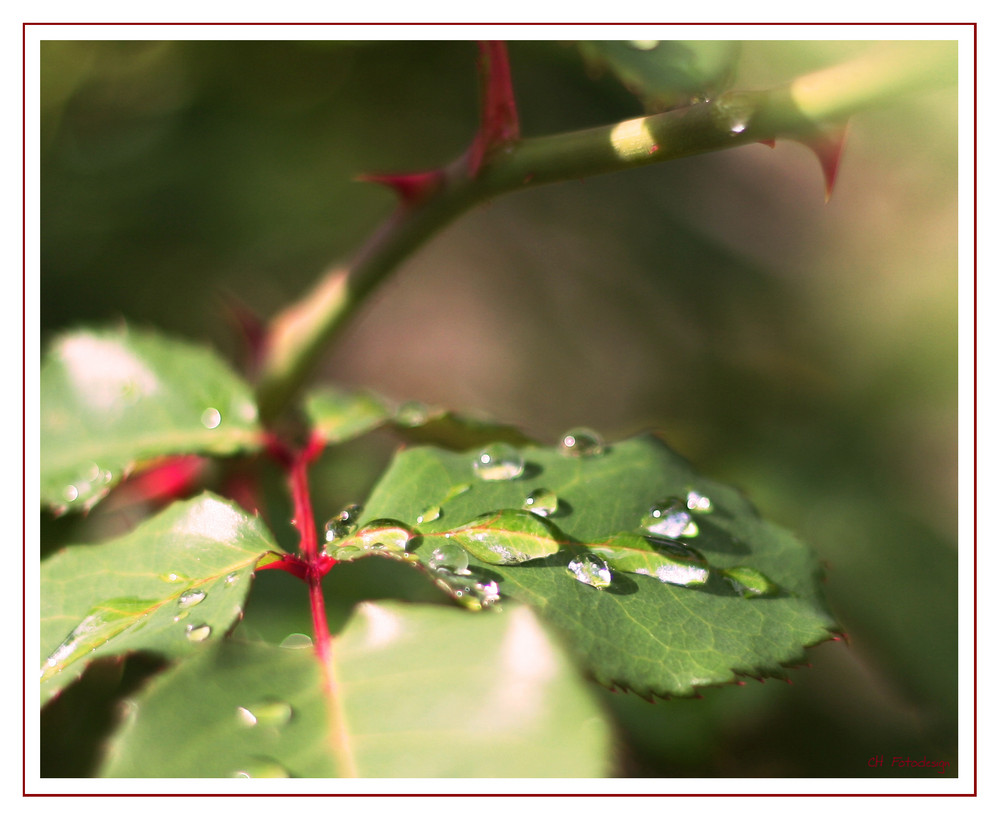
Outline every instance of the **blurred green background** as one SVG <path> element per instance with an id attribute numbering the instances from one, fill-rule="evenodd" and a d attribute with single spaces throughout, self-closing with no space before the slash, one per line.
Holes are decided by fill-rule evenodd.
<path id="1" fill-rule="evenodd" d="M 633 696 L 601 692 L 621 729 L 619 774 L 631 776 L 867 777 L 888 774 L 866 764 L 875 755 L 948 760 L 957 775 L 958 596 L 957 591 L 957 89 L 913 96 L 853 118 L 834 198 L 825 205 L 819 164 L 801 144 L 759 145 L 507 196 L 461 218 L 406 263 L 329 354 L 323 377 L 374 388 L 388 396 L 487 412 L 550 442 L 569 426 L 589 425 L 612 439 L 655 427 L 704 473 L 743 488 L 767 517 L 794 530 L 826 562 L 830 602 L 851 640 L 809 650 L 810 667 L 789 672 L 793 685 L 772 681 L 706 691 L 701 700 L 648 703 Z M 353 180 L 361 172 L 421 170 L 452 160 L 470 142 L 477 120 L 476 49 L 470 42 L 49 42 L 41 48 L 41 333 L 120 319 L 211 343 L 236 360 L 241 350 L 227 309 L 237 300 L 265 318 L 303 294 L 319 273 L 349 256 L 394 206 L 388 191 Z M 642 104 L 611 75 L 586 67 L 573 43 L 522 42 L 509 47 L 524 136 L 604 124 L 643 113 Z M 762 89 L 860 53 L 871 46 L 861 42 L 744 42 L 734 86 Z M 363 497 L 394 445 L 376 436 L 321 463 L 315 483 L 317 515 Z M 48 773 L 72 772 L 60 746 L 51 742 Z M 80 537 L 73 522 L 58 537 Z"/>

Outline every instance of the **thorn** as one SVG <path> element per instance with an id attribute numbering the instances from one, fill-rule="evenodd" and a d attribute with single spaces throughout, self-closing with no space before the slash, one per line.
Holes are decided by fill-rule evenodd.
<path id="1" fill-rule="evenodd" d="M 356 177 L 357 181 L 371 182 L 388 187 L 394 191 L 405 205 L 413 205 L 423 200 L 440 187 L 444 177 L 443 170 L 438 169 L 430 171 L 405 174 L 361 174 Z"/>
<path id="2" fill-rule="evenodd" d="M 501 41 L 479 41 L 479 68 L 481 95 L 480 120 L 479 129 L 468 152 L 468 172 L 473 178 L 477 175 L 483 163 L 492 152 L 519 139 L 520 135 L 519 119 L 513 92 L 508 56 L 505 43 Z"/>
<path id="3" fill-rule="evenodd" d="M 772 138 L 770 139 L 764 139 L 757 141 L 761 144 L 773 149 L 776 147 L 776 140 Z"/>
<path id="4" fill-rule="evenodd" d="M 825 187 L 825 201 L 829 202 L 832 195 L 847 134 L 847 123 L 845 125 L 824 130 L 817 130 L 814 135 L 806 138 L 796 138 L 796 140 L 811 150 L 819 160 L 824 177 Z"/>

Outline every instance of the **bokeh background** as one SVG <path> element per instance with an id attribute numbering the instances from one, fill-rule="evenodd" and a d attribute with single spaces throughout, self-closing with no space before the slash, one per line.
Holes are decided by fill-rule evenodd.
<path id="1" fill-rule="evenodd" d="M 656 428 L 704 473 L 743 488 L 767 517 L 795 531 L 826 562 L 830 602 L 851 640 L 808 650 L 809 667 L 789 671 L 792 686 L 778 680 L 705 691 L 703 699 L 656 702 L 598 690 L 620 728 L 619 774 L 633 776 L 867 777 L 887 774 L 867 764 L 876 755 L 946 760 L 957 775 L 958 574 L 957 563 L 958 282 L 957 89 L 945 87 L 854 117 L 832 201 L 826 203 L 817 159 L 800 144 L 758 145 L 506 196 L 463 217 L 409 259 L 330 352 L 321 378 L 374 388 L 388 397 L 485 412 L 551 443 L 567 427 L 587 424 L 612 439 Z M 229 315 L 237 302 L 266 318 L 303 294 L 321 271 L 345 261 L 394 206 L 389 192 L 354 180 L 362 172 L 426 169 L 454 159 L 470 142 L 477 119 L 476 49 L 470 42 L 50 41 L 41 49 L 41 333 L 121 320 L 206 342 L 238 362 L 240 345 Z M 586 67 L 573 43 L 513 42 L 509 53 L 525 137 L 602 124 L 644 113 L 641 103 L 612 76 Z M 734 85 L 763 89 L 862 52 L 864 42 L 745 41 Z M 395 445 L 375 435 L 321 465 L 314 483 L 319 511 L 362 498 Z M 87 773 L 66 736 L 70 707 L 46 719 L 48 773 Z M 45 523 L 43 536 L 64 539 L 83 523 Z"/>

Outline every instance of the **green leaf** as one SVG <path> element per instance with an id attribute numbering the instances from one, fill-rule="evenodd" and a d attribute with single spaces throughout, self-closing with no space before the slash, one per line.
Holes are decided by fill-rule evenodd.
<path id="1" fill-rule="evenodd" d="M 260 430 L 251 389 L 210 350 L 152 333 L 123 329 L 71 332 L 55 339 L 43 360 L 40 380 L 41 402 L 41 501 L 59 511 L 91 508 L 140 461 L 167 455 L 197 453 L 225 455 L 260 447 Z"/>
<path id="2" fill-rule="evenodd" d="M 113 741 L 101 775 L 113 777 L 591 777 L 607 775 L 610 733 L 595 701 L 566 658 L 528 609 L 517 608 L 476 617 L 438 606 L 366 603 L 359 606 L 335 644 L 329 678 L 312 651 L 226 641 L 183 662 L 157 679 L 135 703 L 126 725 Z"/>
<path id="3" fill-rule="evenodd" d="M 827 640 L 838 627 L 826 607 L 820 584 L 821 570 L 811 551 L 784 530 L 766 522 L 736 490 L 703 478 L 656 437 L 646 436 L 620 442 L 591 457 L 573 457 L 560 450 L 532 447 L 521 448 L 525 468 L 515 479 L 486 481 L 476 475 L 477 452 L 455 453 L 428 447 L 401 451 L 375 488 L 362 517 L 396 519 L 420 534 L 409 547 L 430 574 L 454 583 L 454 555 L 444 561 L 440 550 L 456 538 L 443 539 L 442 533 L 459 531 L 469 522 L 523 506 L 529 498 L 555 496 L 559 504 L 542 524 L 561 550 L 520 564 L 485 562 L 465 543 L 472 580 L 496 583 L 501 601 L 512 599 L 528 603 L 565 633 L 570 646 L 601 683 L 632 689 L 642 694 L 691 695 L 697 687 L 732 681 L 739 675 L 781 675 L 782 666 L 803 660 L 803 648 Z M 668 498 L 689 498 L 700 534 L 677 541 L 642 529 L 642 522 Z M 611 567 L 613 578 L 604 590 L 580 581 L 569 565 L 584 552 L 600 555 Z M 723 570 L 747 566 L 773 583 L 767 594 L 744 597 L 723 577 Z M 431 506 L 438 512 L 431 529 L 421 529 L 417 518 Z"/>
<path id="4" fill-rule="evenodd" d="M 41 691 L 43 703 L 74 681 L 95 657 L 147 650 L 172 658 L 189 652 L 199 644 L 222 635 L 240 618 L 254 568 L 260 556 L 277 548 L 273 538 L 257 518 L 249 516 L 232 503 L 206 493 L 197 498 L 174 504 L 127 535 L 99 546 L 68 546 L 41 563 Z"/>
<path id="5" fill-rule="evenodd" d="M 595 68 L 608 67 L 627 88 L 643 100 L 649 110 L 659 111 L 690 104 L 694 101 L 713 97 L 731 83 L 740 49 L 739 43 L 734 41 L 585 41 L 578 44 L 586 61 Z"/>
<path id="6" fill-rule="evenodd" d="M 310 392 L 305 401 L 305 412 L 312 426 L 329 443 L 338 443 L 352 439 L 379 428 L 386 427 L 405 440 L 414 443 L 430 443 L 454 449 L 464 449 L 497 441 L 520 445 L 531 443 L 531 439 L 514 427 L 483 418 L 458 413 L 412 401 L 403 403 L 394 409 L 390 401 L 372 392 L 327 385 Z"/>

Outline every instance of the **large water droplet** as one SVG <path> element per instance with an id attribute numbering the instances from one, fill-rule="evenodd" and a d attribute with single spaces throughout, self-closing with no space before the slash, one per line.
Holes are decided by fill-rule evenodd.
<path id="1" fill-rule="evenodd" d="M 567 572 L 577 580 L 599 589 L 607 588 L 611 584 L 612 574 L 606 561 L 592 553 L 583 553 L 573 558 L 567 566 Z"/>
<path id="2" fill-rule="evenodd" d="M 691 514 L 684 499 L 674 497 L 663 500 L 652 506 L 648 514 L 642 520 L 642 525 L 647 531 L 673 539 L 683 536 L 690 537 L 696 536 L 698 532 L 697 525 L 693 522 Z"/>
<path id="3" fill-rule="evenodd" d="M 269 727 L 280 728 L 289 723 L 293 715 L 293 708 L 287 702 L 275 699 L 271 699 L 245 706 L 239 706 L 236 711 L 238 720 L 241 725 L 248 727 Z"/>
<path id="4" fill-rule="evenodd" d="M 492 481 L 497 480 L 508 480 L 518 478 L 524 472 L 524 459 L 518 450 L 512 446 L 504 443 L 495 443 L 483 449 L 476 458 L 473 465 L 474 471 L 479 478 Z"/>
<path id="5" fill-rule="evenodd" d="M 759 597 L 776 593 L 779 589 L 778 585 L 773 582 L 762 573 L 750 567 L 737 566 L 722 570 L 722 574 L 737 593 L 746 598 Z"/>
<path id="6" fill-rule="evenodd" d="M 200 603 L 205 599 L 207 594 L 201 590 L 188 590 L 179 596 L 177 603 L 178 608 L 185 609 L 192 607 Z"/>
<path id="7" fill-rule="evenodd" d="M 657 566 L 652 574 L 644 568 L 635 570 L 637 574 L 652 575 L 663 583 L 687 587 L 702 586 L 707 582 L 709 574 L 708 568 L 703 566 L 671 562 L 666 562 Z"/>
<path id="8" fill-rule="evenodd" d="M 578 457 L 590 457 L 602 455 L 605 446 L 602 438 L 598 433 L 588 428 L 581 427 L 572 429 L 564 434 L 560 441 L 560 448 L 563 455 Z"/>
<path id="9" fill-rule="evenodd" d="M 362 512 L 362 506 L 355 504 L 350 504 L 340 512 L 325 523 L 325 541 L 331 542 L 349 535 L 356 531 L 358 520 Z"/>
<path id="10" fill-rule="evenodd" d="M 207 407 L 201 415 L 201 424 L 208 429 L 216 429 L 221 423 L 222 419 L 220 411 L 213 407 Z"/>
<path id="11" fill-rule="evenodd" d="M 280 647 L 286 649 L 304 649 L 311 648 L 313 644 L 312 637 L 303 633 L 290 633 L 280 642 Z"/>
<path id="12" fill-rule="evenodd" d="M 433 549 L 427 565 L 434 570 L 444 569 L 458 575 L 470 575 L 468 568 L 468 553 L 462 548 L 456 544 L 446 544 Z"/>
<path id="13" fill-rule="evenodd" d="M 188 624 L 185 630 L 186 638 L 192 642 L 201 642 L 207 639 L 210 635 L 212 631 L 211 626 L 204 624 L 198 625 Z"/>
<path id="14" fill-rule="evenodd" d="M 555 493 L 544 489 L 540 488 L 534 490 L 527 496 L 522 508 L 542 517 L 549 517 L 557 512 L 559 504 L 559 500 Z"/>
<path id="15" fill-rule="evenodd" d="M 368 523 L 360 530 L 355 533 L 351 540 L 351 545 L 360 546 L 363 550 L 398 552 L 405 552 L 409 542 L 415 534 L 400 522 L 392 519 L 380 519 Z"/>
<path id="16" fill-rule="evenodd" d="M 80 494 L 78 488 L 74 485 L 67 485 L 63 491 L 63 497 L 65 501 L 70 502 L 76 501 Z"/>

